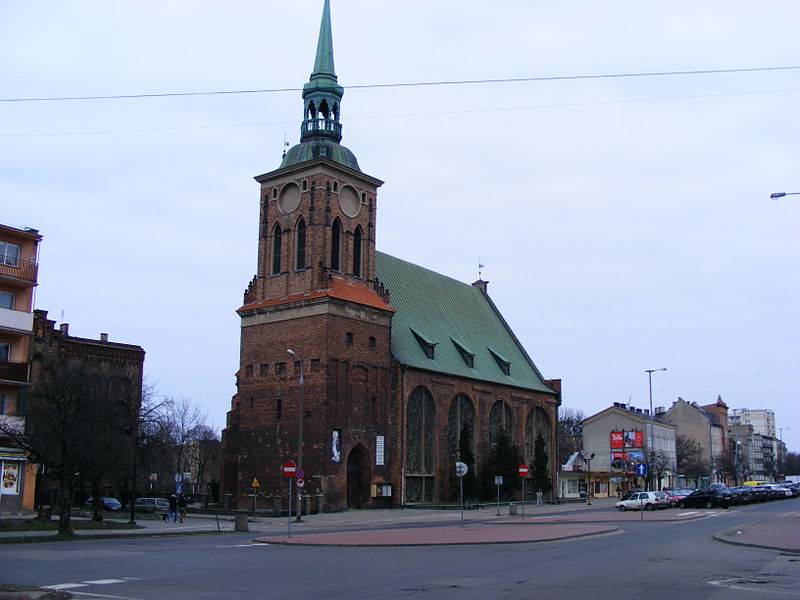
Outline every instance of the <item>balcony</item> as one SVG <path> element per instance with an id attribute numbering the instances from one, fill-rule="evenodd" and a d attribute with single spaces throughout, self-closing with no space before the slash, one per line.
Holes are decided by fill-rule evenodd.
<path id="1" fill-rule="evenodd" d="M 28 384 L 28 362 L 18 362 L 0 361 L 0 383 L 24 384 Z"/>
<path id="2" fill-rule="evenodd" d="M 0 308 L 0 330 L 4 330 L 31 333 L 33 325 L 33 314 L 27 312 L 8 309 Z"/>
<path id="3" fill-rule="evenodd" d="M 0 278 L 12 279 L 36 286 L 38 273 L 38 265 L 33 261 L 18 259 L 10 257 L 4 257 L 0 256 Z"/>

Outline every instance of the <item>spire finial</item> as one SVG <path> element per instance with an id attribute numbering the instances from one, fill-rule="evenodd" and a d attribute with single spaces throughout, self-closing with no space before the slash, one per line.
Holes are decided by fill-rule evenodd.
<path id="1" fill-rule="evenodd" d="M 313 72 L 303 89 L 304 109 L 304 119 L 301 129 L 301 142 L 316 138 L 324 138 L 331 139 L 337 143 L 341 142 L 340 105 L 344 90 L 338 83 L 334 69 L 332 35 L 329 0 L 325 0 L 324 5 Z"/>

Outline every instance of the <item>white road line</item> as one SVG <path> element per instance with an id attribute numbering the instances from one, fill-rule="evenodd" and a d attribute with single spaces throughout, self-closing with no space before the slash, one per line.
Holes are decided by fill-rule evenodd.
<path id="1" fill-rule="evenodd" d="M 59 584 L 47 586 L 42 586 L 46 589 L 57 591 L 68 589 L 73 589 L 83 587 L 87 587 L 88 584 L 80 583 L 66 583 L 62 584 Z"/>
<path id="2" fill-rule="evenodd" d="M 678 517 L 679 516 L 687 516 L 697 514 L 699 514 L 700 511 L 693 511 L 691 512 L 683 513 L 679 513 Z"/>
<path id="3" fill-rule="evenodd" d="M 219 548 L 232 548 L 245 547 L 264 546 L 268 546 L 271 544 L 263 543 L 251 543 L 247 544 L 228 545 L 216 546 Z"/>
<path id="4" fill-rule="evenodd" d="M 117 583 L 122 583 L 126 581 L 122 579 L 102 579 L 98 580 L 86 580 L 81 583 L 96 585 L 105 585 Z"/>

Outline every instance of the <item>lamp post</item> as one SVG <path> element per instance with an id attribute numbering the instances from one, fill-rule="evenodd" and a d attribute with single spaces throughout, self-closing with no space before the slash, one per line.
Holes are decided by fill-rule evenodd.
<path id="1" fill-rule="evenodd" d="M 591 467 L 591 462 L 595 457 L 595 453 L 592 453 L 588 458 L 584 457 L 584 459 L 587 463 L 588 476 L 587 477 L 587 505 L 591 505 L 592 488 Z"/>
<path id="2" fill-rule="evenodd" d="M 298 430 L 297 467 L 297 471 L 302 471 L 303 435 L 304 399 L 304 372 L 303 359 L 297 356 L 295 352 L 291 349 L 287 349 L 286 352 L 296 358 L 300 362 L 299 389 L 299 407 Z M 298 487 L 297 502 L 297 513 L 295 522 L 302 522 L 302 497 L 300 489 Z"/>
<path id="3" fill-rule="evenodd" d="M 782 440 L 782 434 L 783 430 L 792 430 L 788 427 L 779 427 L 779 439 L 778 458 L 779 474 L 783 474 L 783 466 L 784 446 Z"/>
<path id="4" fill-rule="evenodd" d="M 772 194 L 771 193 L 770 198 L 774 200 L 790 195 L 800 195 L 800 192 L 777 192 Z"/>
<path id="5" fill-rule="evenodd" d="M 651 465 L 654 457 L 653 438 L 653 430 L 654 426 L 653 419 L 652 382 L 652 374 L 655 372 L 664 371 L 668 370 L 665 368 L 661 368 L 657 369 L 649 369 L 644 371 L 648 374 L 649 392 L 649 421 L 650 423 L 648 441 L 648 451 L 651 458 Z M 652 476 L 650 468 L 648 471 L 648 481 L 651 481 Z M 650 484 L 648 487 L 652 487 Z"/>

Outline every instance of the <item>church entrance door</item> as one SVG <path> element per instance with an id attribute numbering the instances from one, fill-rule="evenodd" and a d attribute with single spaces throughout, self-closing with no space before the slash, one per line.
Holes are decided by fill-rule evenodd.
<path id="1" fill-rule="evenodd" d="M 364 507 L 368 500 L 368 494 L 369 490 L 368 485 L 369 480 L 368 475 L 368 458 L 363 446 L 357 445 L 350 453 L 347 460 L 347 500 L 348 508 L 360 509 Z"/>

